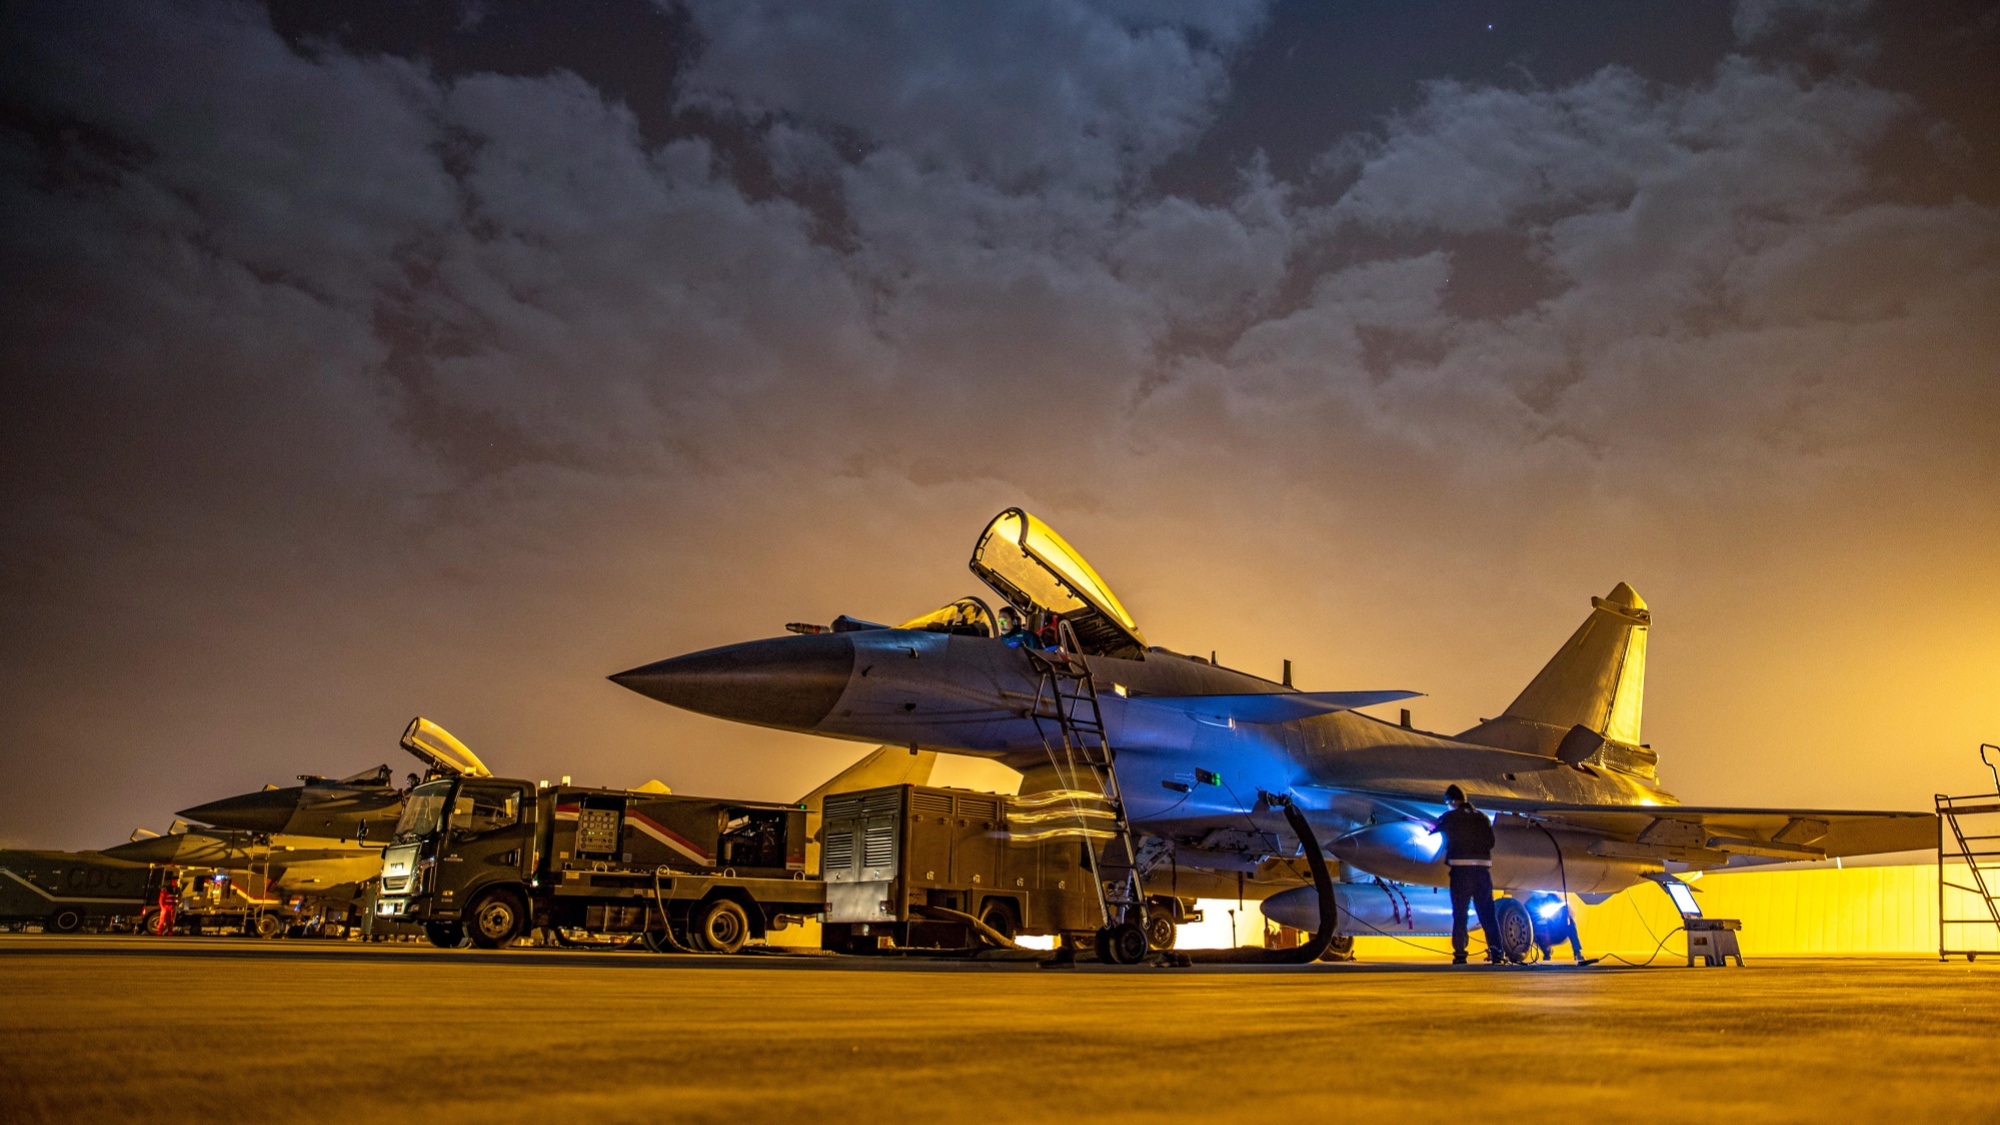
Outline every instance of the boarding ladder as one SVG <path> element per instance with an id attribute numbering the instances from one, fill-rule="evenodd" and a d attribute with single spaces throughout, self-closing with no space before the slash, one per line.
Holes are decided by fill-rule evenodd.
<path id="1" fill-rule="evenodd" d="M 1085 837 L 1084 854 L 1090 858 L 1101 916 L 1106 927 L 1124 920 L 1145 927 L 1144 873 L 1117 776 L 1114 753 L 1106 734 L 1094 676 L 1083 656 L 1067 620 L 1058 622 L 1058 646 L 1053 650 L 1026 650 L 1041 678 L 1031 716 L 1057 770 L 1072 788 L 1082 788 L 1087 776 L 1091 792 L 1101 794 L 1111 813 L 1113 837 L 1099 853 Z"/>
<path id="2" fill-rule="evenodd" d="M 1967 796 L 1935 795 L 1935 805 L 1939 827 L 1938 864 L 1938 912 L 1940 960 L 1961 954 L 1971 961 L 1979 954 L 2000 955 L 2000 767 L 1987 754 L 2000 752 L 2000 746 L 1981 744 L 1980 757 L 1994 775 L 1994 792 Z M 1993 937 L 1983 944 L 1977 938 L 1984 933 Z"/>

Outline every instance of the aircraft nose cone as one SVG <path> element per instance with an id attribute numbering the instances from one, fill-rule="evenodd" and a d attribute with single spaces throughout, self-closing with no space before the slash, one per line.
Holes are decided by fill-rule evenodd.
<path id="1" fill-rule="evenodd" d="M 853 640 L 845 634 L 810 634 L 742 643 L 671 658 L 609 676 L 613 682 L 664 703 L 723 719 L 794 730 L 812 730 L 830 713 L 846 688 L 856 663 Z"/>
<path id="2" fill-rule="evenodd" d="M 264 833 L 278 833 L 286 828 L 297 808 L 300 797 L 299 787 L 275 789 L 229 797 L 180 811 L 176 815 L 190 820 L 223 828 Z"/>

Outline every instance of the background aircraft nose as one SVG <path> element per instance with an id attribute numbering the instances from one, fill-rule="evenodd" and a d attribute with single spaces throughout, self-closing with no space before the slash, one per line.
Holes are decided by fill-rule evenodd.
<path id="1" fill-rule="evenodd" d="M 810 634 L 742 643 L 672 658 L 609 676 L 613 682 L 664 703 L 724 719 L 796 730 L 810 730 L 830 713 L 847 686 L 856 660 L 852 638 L 843 634 Z"/>
<path id="2" fill-rule="evenodd" d="M 264 833 L 276 833 L 285 830 L 297 808 L 301 793 L 299 786 L 238 795 L 179 811 L 176 815 L 194 821 L 218 827 Z"/>

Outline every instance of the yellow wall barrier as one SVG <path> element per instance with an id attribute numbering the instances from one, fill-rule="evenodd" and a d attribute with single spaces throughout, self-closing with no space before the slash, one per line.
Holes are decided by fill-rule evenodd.
<path id="1" fill-rule="evenodd" d="M 1765 955 L 1937 954 L 1937 867 L 1933 864 L 1709 873 L 1692 881 L 1705 916 L 1741 919 L 1740 943 L 1746 957 Z M 1641 959 L 1667 938 L 1658 961 L 1677 961 L 1685 956 L 1684 937 L 1672 932 L 1681 922 L 1664 892 L 1649 884 L 1627 890 L 1599 905 L 1574 907 L 1586 956 L 1610 954 Z M 1357 955 L 1372 960 L 1397 960 L 1449 954 L 1448 940 L 1411 938 L 1409 943 L 1377 937 L 1358 940 Z M 1987 927 L 1961 927 L 1951 938 L 1954 947 L 2000 952 L 2000 930 Z M 1945 909 L 1951 917 L 1985 917 L 1985 907 L 1974 894 L 1950 890 Z M 1949 882 L 1970 882 L 1962 869 L 1946 868 Z M 1567 947 L 1557 947 L 1556 958 L 1568 959 Z"/>

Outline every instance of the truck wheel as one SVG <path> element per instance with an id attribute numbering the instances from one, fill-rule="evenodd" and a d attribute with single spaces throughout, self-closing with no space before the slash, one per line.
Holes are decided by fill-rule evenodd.
<path id="1" fill-rule="evenodd" d="M 978 919 L 987 926 L 1010 940 L 1014 939 L 1019 934 L 1019 922 L 1015 915 L 1014 907 L 1009 901 L 995 899 L 984 902 Z"/>
<path id="2" fill-rule="evenodd" d="M 423 924 L 425 936 L 435 946 L 441 948 L 457 948 L 465 944 L 465 930 L 461 923 L 453 922 L 427 922 Z"/>
<path id="3" fill-rule="evenodd" d="M 60 908 L 51 914 L 45 922 L 45 930 L 57 933 L 74 933 L 81 929 L 84 920 L 82 912 L 74 908 Z"/>
<path id="4" fill-rule="evenodd" d="M 254 929 L 256 937 L 263 939 L 276 939 L 284 929 L 283 923 L 275 916 L 268 914 L 262 914 L 256 920 Z"/>
<path id="5" fill-rule="evenodd" d="M 1146 934 L 1149 946 L 1153 951 L 1162 952 L 1173 950 L 1177 941 L 1177 926 L 1170 910 L 1162 906 L 1150 906 L 1147 912 Z"/>
<path id="6" fill-rule="evenodd" d="M 476 900 L 470 912 L 469 935 L 474 946 L 484 949 L 498 949 L 508 946 L 523 933 L 526 923 L 526 911 L 518 896 L 509 890 L 496 889 L 485 893 Z"/>
<path id="7" fill-rule="evenodd" d="M 738 903 L 728 899 L 717 899 L 703 909 L 697 922 L 695 936 L 702 947 L 720 953 L 735 953 L 741 950 L 751 936 L 748 915 Z"/>

